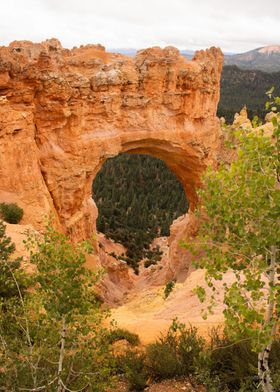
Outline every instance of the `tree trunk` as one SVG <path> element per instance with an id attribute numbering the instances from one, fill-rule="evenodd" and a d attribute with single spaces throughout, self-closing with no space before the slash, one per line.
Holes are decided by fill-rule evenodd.
<path id="1" fill-rule="evenodd" d="M 60 353 L 58 367 L 58 385 L 57 392 L 64 392 L 65 388 L 61 377 L 63 369 L 63 363 L 65 347 L 66 329 L 65 317 L 63 317 L 62 322 L 61 340 L 60 345 Z"/>
<path id="2" fill-rule="evenodd" d="M 275 391 L 273 387 L 272 382 L 270 370 L 268 361 L 271 349 L 272 343 L 268 344 L 258 355 L 258 374 L 260 379 L 260 383 L 263 392 L 273 392 Z M 271 288 L 273 288 L 275 284 L 275 278 L 277 265 L 276 262 L 276 248 L 274 245 L 271 249 L 271 258 L 269 278 L 269 287 L 270 285 L 269 297 L 267 313 L 265 322 L 267 324 L 271 322 L 273 315 L 275 304 L 275 300 L 270 298 L 271 292 Z M 276 328 L 276 324 L 274 323 L 271 333 L 272 337 L 274 336 Z"/>
<path id="3" fill-rule="evenodd" d="M 272 385 L 272 381 L 269 367 L 268 360 L 271 348 L 271 344 L 270 344 L 260 353 L 258 355 L 258 374 L 261 381 L 262 391 L 265 392 L 274 392 L 274 389 Z"/>

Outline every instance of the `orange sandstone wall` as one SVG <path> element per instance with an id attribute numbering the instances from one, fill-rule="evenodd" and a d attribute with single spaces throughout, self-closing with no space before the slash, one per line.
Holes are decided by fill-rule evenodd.
<path id="1" fill-rule="evenodd" d="M 26 41 L 13 42 L 7 47 L 0 47 L 0 201 L 14 201 L 25 209 L 25 222 L 41 228 L 43 217 L 52 213 L 60 227 L 77 240 L 88 237 L 94 232 L 97 211 L 91 196 L 92 181 L 106 159 L 122 152 L 149 154 L 163 159 L 183 184 L 192 207 L 196 204 L 196 189 L 200 183 L 200 176 L 208 165 L 215 164 L 220 146 L 220 128 L 216 113 L 219 96 L 219 85 L 223 56 L 220 50 L 215 48 L 197 52 L 191 62 L 183 58 L 175 47 L 162 48 L 156 47 L 140 51 L 132 58 L 117 54 L 107 53 L 101 45 L 89 45 L 69 50 L 63 48 L 57 39 L 51 39 L 39 44 Z"/>

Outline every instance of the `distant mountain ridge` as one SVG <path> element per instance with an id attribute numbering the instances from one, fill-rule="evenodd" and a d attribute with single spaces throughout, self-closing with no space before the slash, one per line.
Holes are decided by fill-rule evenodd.
<path id="1" fill-rule="evenodd" d="M 273 45 L 259 48 L 244 53 L 228 56 L 227 54 L 225 57 L 225 65 L 235 65 L 242 69 L 252 69 L 259 70 L 267 72 L 275 72 L 280 71 L 280 45 Z"/>

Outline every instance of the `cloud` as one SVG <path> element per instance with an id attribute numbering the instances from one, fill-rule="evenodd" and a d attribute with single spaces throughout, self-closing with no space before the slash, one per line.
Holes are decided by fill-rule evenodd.
<path id="1" fill-rule="evenodd" d="M 223 50 L 240 52 L 262 46 L 273 44 L 280 44 L 279 23 L 277 16 L 280 12 L 280 2 L 276 0 L 268 0 L 264 3 L 259 0 L 237 0 L 233 3 L 225 0 L 56 0 L 9 0 L 1 4 L 0 44 L 7 44 L 13 40 L 28 39 L 37 42 L 50 37 L 57 37 L 67 47 L 89 43 L 101 43 L 108 47 L 133 47 L 138 48 L 156 45 L 173 45 L 183 49 L 195 49 L 213 46 L 220 46 Z"/>

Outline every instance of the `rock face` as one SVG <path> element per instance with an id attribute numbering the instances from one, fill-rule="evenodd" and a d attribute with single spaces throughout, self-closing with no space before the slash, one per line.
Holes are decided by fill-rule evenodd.
<path id="1" fill-rule="evenodd" d="M 180 283 L 184 282 L 193 270 L 192 262 L 195 261 L 195 257 L 188 250 L 184 249 L 180 246 L 180 242 L 185 239 L 195 237 L 199 224 L 198 220 L 192 212 L 190 212 L 176 219 L 172 224 L 170 228 L 170 236 L 168 237 L 157 238 L 153 241 L 153 245 L 159 245 L 163 253 L 161 261 L 145 269 L 142 264 L 140 271 L 140 274 L 138 278 L 134 283 L 134 290 L 140 292 L 148 288 L 165 285 L 167 282 L 172 281 Z"/>
<path id="2" fill-rule="evenodd" d="M 0 47 L 0 201 L 17 202 L 25 211 L 24 223 L 32 223 L 38 230 L 42 225 L 45 216 L 53 215 L 59 227 L 76 240 L 90 237 L 95 230 L 97 210 L 91 196 L 91 188 L 94 177 L 106 160 L 123 152 L 149 154 L 164 160 L 182 182 L 192 209 L 197 200 L 196 189 L 199 185 L 201 174 L 208 165 L 215 164 L 220 144 L 220 127 L 216 112 L 219 96 L 219 85 L 223 56 L 220 50 L 215 48 L 197 52 L 191 62 L 181 56 L 176 48 L 170 47 L 163 49 L 156 47 L 140 51 L 132 58 L 117 54 L 107 53 L 101 45 L 89 45 L 69 50 L 63 48 L 58 40 L 51 39 L 39 44 L 26 41 L 13 42 L 7 47 Z"/>
<path id="3" fill-rule="evenodd" d="M 85 238 L 93 234 L 96 211 L 91 196 L 91 185 L 96 174 L 106 159 L 124 152 L 149 154 L 163 159 L 176 174 L 182 183 L 192 206 L 196 203 L 196 189 L 199 184 L 200 175 L 206 166 L 214 162 L 219 145 L 219 124 L 215 114 L 219 97 L 219 83 L 223 56 L 220 50 L 215 48 L 197 52 L 193 60 L 188 61 L 180 55 L 178 50 L 172 47 L 161 49 L 157 47 L 140 51 L 132 58 L 117 54 L 106 53 L 102 46 L 89 45 L 71 50 L 63 49 L 57 39 L 50 39 L 38 45 L 24 40 L 0 48 L 0 183 L 1 199 L 17 201 L 25 210 L 25 221 L 39 227 L 44 216 L 53 213 L 61 227 L 75 239 Z"/>

